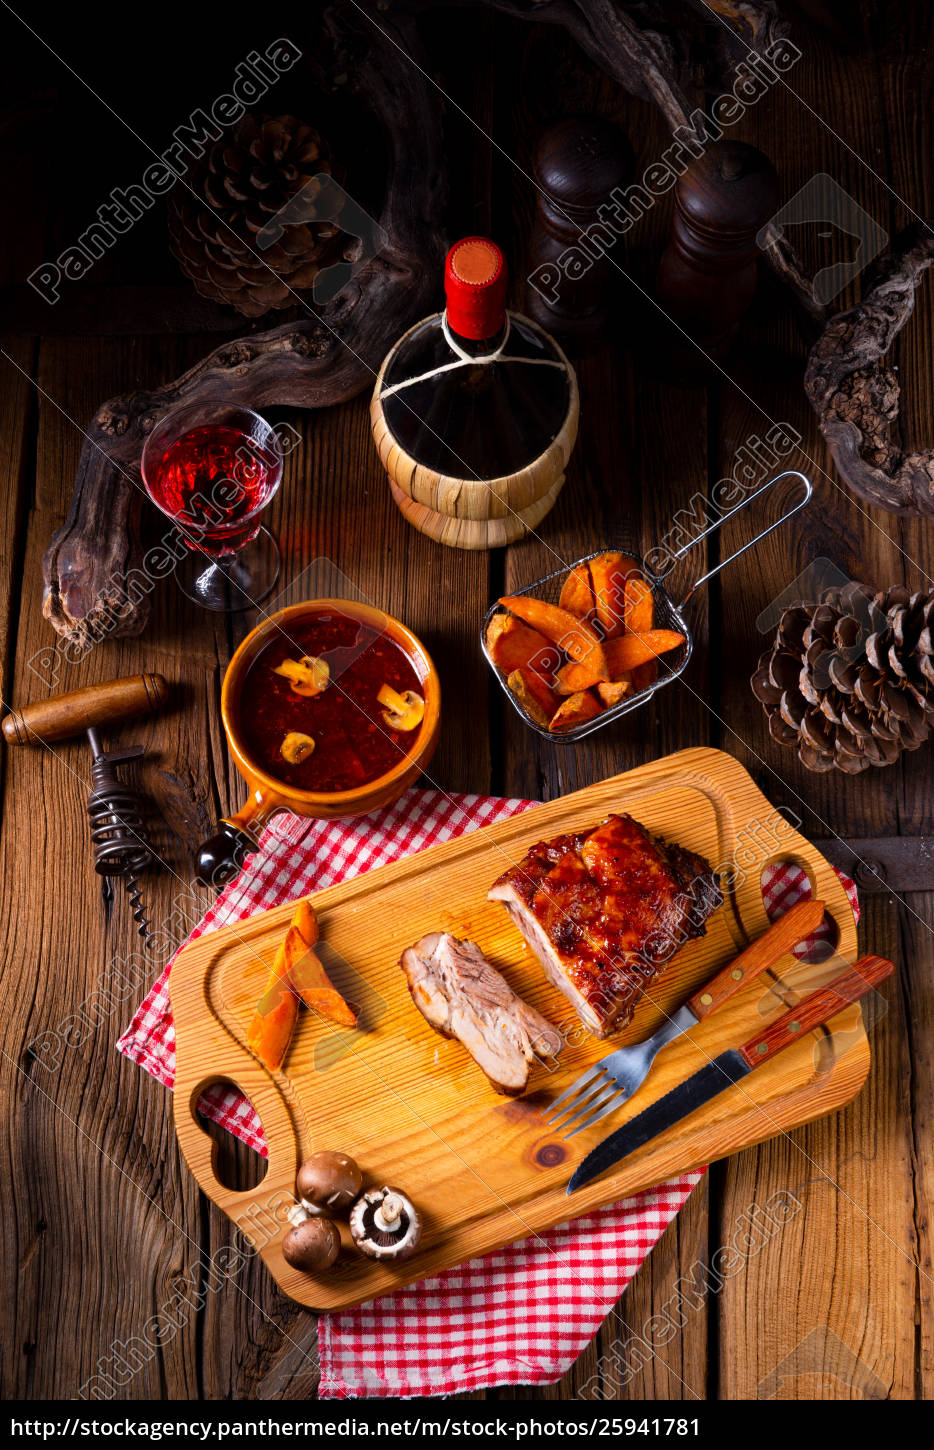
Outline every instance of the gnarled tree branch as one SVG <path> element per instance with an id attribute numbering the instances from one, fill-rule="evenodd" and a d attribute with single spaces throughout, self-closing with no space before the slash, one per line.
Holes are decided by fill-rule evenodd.
<path id="1" fill-rule="evenodd" d="M 842 479 L 860 498 L 893 513 L 934 515 L 934 450 L 904 452 L 891 435 L 899 416 L 900 386 L 886 359 L 896 338 L 913 311 L 916 291 L 926 270 L 934 261 L 934 221 L 922 222 L 902 232 L 874 268 L 861 303 L 833 317 L 812 349 L 805 374 L 805 390 Z"/>

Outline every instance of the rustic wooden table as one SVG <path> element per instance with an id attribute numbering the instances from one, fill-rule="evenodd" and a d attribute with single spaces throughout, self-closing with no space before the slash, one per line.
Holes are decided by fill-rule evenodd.
<path id="1" fill-rule="evenodd" d="M 899 963 L 872 1035 L 873 1066 L 866 1089 L 847 1111 L 712 1167 L 593 1342 L 561 1383 L 517 1396 L 568 1399 L 598 1372 L 605 1393 L 627 1400 L 747 1398 L 781 1365 L 779 1396 L 920 1398 L 932 1394 L 931 1254 L 934 878 L 924 841 L 932 789 L 932 748 L 860 777 L 812 776 L 770 739 L 747 680 L 763 644 L 755 617 L 818 554 L 865 581 L 930 587 L 934 556 L 930 525 L 864 509 L 838 484 L 801 392 L 804 342 L 784 296 L 766 282 L 724 380 L 677 389 L 646 370 L 638 295 L 620 276 L 615 344 L 581 362 L 582 431 L 563 495 L 536 538 L 494 555 L 454 552 L 424 541 L 395 511 L 369 437 L 366 395 L 327 412 L 290 415 L 303 436 L 271 513 L 292 588 L 322 558 L 423 637 L 442 668 L 445 724 L 432 775 L 446 789 L 548 798 L 686 745 L 709 743 L 733 752 L 775 803 L 799 815 L 811 839 L 843 838 L 865 857 L 879 836 L 903 843 L 884 890 L 864 884 L 861 942 Z M 84 805 L 90 765 L 86 744 L 75 740 L 56 751 L 6 751 L 2 771 L 2 1011 L 4 1291 L 3 1390 L 12 1397 L 75 1396 L 102 1356 L 111 1357 L 233 1231 L 202 1195 L 179 1157 L 167 1091 L 113 1050 L 133 1004 L 113 992 L 120 962 L 137 946 L 125 895 L 106 891 L 91 870 Z M 194 297 L 165 253 L 163 215 L 151 215 L 51 310 L 22 284 L 27 273 L 71 239 L 112 184 L 129 181 L 142 166 L 132 135 L 37 41 L 10 21 L 3 122 L 7 245 L 2 277 L 0 607 L 4 702 L 26 703 L 47 691 L 28 661 L 53 639 L 41 612 L 40 558 L 67 505 L 85 427 L 102 399 L 175 376 L 239 323 Z M 691 603 L 696 652 L 686 677 L 644 711 L 572 748 L 554 748 L 527 733 L 492 684 L 477 646 L 477 625 L 491 598 L 546 571 L 551 549 L 570 559 L 629 528 L 646 545 L 669 528 L 674 512 L 730 471 L 738 448 L 774 420 L 794 424 L 805 440 L 789 461 L 814 476 L 811 509 Z M 792 90 L 779 85 L 735 131 L 775 159 L 787 197 L 817 172 L 830 172 L 890 232 L 932 207 L 930 5 L 862 4 L 842 35 L 807 27 Z M 429 17 L 444 86 L 504 151 L 447 106 L 452 165 L 451 233 L 488 228 L 511 243 L 517 274 L 532 207 L 531 187 L 507 157 L 527 167 L 532 138 L 553 115 L 596 108 L 628 129 L 642 169 L 666 144 L 660 117 L 575 62 L 555 32 L 487 17 L 461 29 L 456 59 L 443 47 L 444 17 Z M 154 668 L 178 686 L 172 710 L 122 732 L 149 748 L 139 776 L 158 807 L 157 842 L 167 864 L 144 881 L 154 919 L 192 924 L 192 849 L 215 817 L 243 798 L 218 722 L 219 681 L 250 620 L 197 614 L 168 582 L 157 593 L 152 623 L 141 639 L 108 641 L 59 673 L 58 689 Z M 252 1261 L 123 1384 L 126 1397 L 294 1399 L 316 1390 L 315 1320 L 278 1294 L 261 1264 Z M 683 1329 L 646 1361 L 633 1348 L 645 1325 L 736 1231 L 742 1214 L 791 1188 L 806 1209 L 684 1315 Z M 156 102 L 163 41 L 148 68 L 103 69 L 73 32 L 54 45 L 120 113 L 153 135 L 188 108 L 187 91 Z M 934 312 L 928 293 L 898 345 L 905 441 L 930 441 L 934 403 L 928 347 Z M 664 204 L 635 229 L 618 256 L 627 274 L 649 277 L 668 221 Z M 72 1019 L 72 1044 L 52 1071 L 28 1044 Z M 837 260 L 839 240 L 812 236 L 810 261 Z M 62 156 L 76 141 L 95 159 L 92 179 Z M 250 1153 L 227 1142 L 231 1171 L 248 1174 Z"/>

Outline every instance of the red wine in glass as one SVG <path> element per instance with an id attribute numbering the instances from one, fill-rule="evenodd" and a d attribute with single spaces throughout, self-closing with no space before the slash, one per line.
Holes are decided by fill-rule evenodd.
<path id="1" fill-rule="evenodd" d="M 279 553 L 273 537 L 260 525 L 260 514 L 277 490 L 282 477 L 283 453 L 273 427 L 251 410 L 209 401 L 177 409 L 159 422 L 147 440 L 142 457 L 142 477 L 150 498 L 173 523 L 173 532 L 191 554 L 175 573 L 181 590 L 206 608 L 214 610 L 246 610 L 270 593 L 278 577 Z"/>
<path id="2" fill-rule="evenodd" d="M 150 462 L 147 480 L 150 494 L 162 511 L 177 522 L 185 539 L 204 553 L 217 554 L 236 551 L 257 534 L 260 526 L 257 516 L 276 490 L 282 458 L 262 447 L 248 433 L 234 426 L 205 426 L 192 429 L 168 444 L 160 456 Z"/>

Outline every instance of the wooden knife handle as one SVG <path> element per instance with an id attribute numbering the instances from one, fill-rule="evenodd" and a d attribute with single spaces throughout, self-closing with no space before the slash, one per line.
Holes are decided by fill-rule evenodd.
<path id="1" fill-rule="evenodd" d="M 167 682 L 161 674 L 145 673 L 89 686 L 46 699 L 7 714 L 2 721 L 2 733 L 9 744 L 42 744 L 67 738 L 91 727 L 103 726 L 136 716 L 154 713 L 164 705 L 169 693 Z"/>
<path id="2" fill-rule="evenodd" d="M 813 1029 L 829 1021 L 847 1005 L 857 1001 L 889 977 L 895 968 L 891 961 L 872 955 L 863 958 L 828 985 L 812 993 L 795 1008 L 787 1012 L 738 1050 L 750 1068 L 754 1068 L 771 1058 Z"/>
<path id="3" fill-rule="evenodd" d="M 812 934 L 823 921 L 826 905 L 820 900 L 807 900 L 796 904 L 733 961 L 695 994 L 686 1004 L 699 1020 L 712 1012 L 748 983 L 778 961 L 798 943 Z"/>

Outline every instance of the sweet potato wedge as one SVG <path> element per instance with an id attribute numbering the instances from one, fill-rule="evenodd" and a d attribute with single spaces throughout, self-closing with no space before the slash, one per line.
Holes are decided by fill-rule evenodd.
<path id="1" fill-rule="evenodd" d="M 602 712 L 603 707 L 599 700 L 589 691 L 574 693 L 564 700 L 552 718 L 550 724 L 550 729 L 555 732 L 561 732 L 593 718 Z"/>
<path id="2" fill-rule="evenodd" d="M 684 641 L 684 636 L 678 632 L 667 630 L 653 630 L 641 635 L 628 633 L 607 643 L 606 652 L 611 679 L 619 679 L 627 672 L 681 645 Z"/>
<path id="3" fill-rule="evenodd" d="M 495 666 L 507 677 L 516 670 L 533 671 L 547 682 L 552 680 L 561 662 L 561 653 L 551 640 L 511 615 L 503 613 L 494 615 L 487 629 L 486 642 Z"/>
<path id="4" fill-rule="evenodd" d="M 543 727 L 548 727 L 551 719 L 561 704 L 561 700 L 542 677 L 531 670 L 518 669 L 508 674 L 507 683 L 510 690 L 533 720 Z"/>
<path id="5" fill-rule="evenodd" d="M 629 679 L 616 681 L 598 683 L 595 691 L 605 707 L 610 707 L 616 705 L 628 694 L 632 692 L 632 683 Z"/>
<path id="6" fill-rule="evenodd" d="M 292 1038 L 298 1013 L 298 1001 L 286 982 L 278 977 L 268 985 L 252 1018 L 247 1035 L 247 1046 L 269 1070 L 274 1071 L 281 1067 Z"/>
<path id="7" fill-rule="evenodd" d="M 640 574 L 634 573 L 627 578 L 624 591 L 625 599 L 624 609 L 625 623 L 625 631 L 643 636 L 653 629 L 654 621 L 654 602 L 651 587 L 646 579 Z"/>
<path id="8" fill-rule="evenodd" d="M 589 689 L 596 685 L 601 679 L 588 664 L 580 664 L 574 661 L 570 661 L 559 669 L 555 678 L 555 688 L 558 695 L 563 696 L 570 696 Z"/>
<path id="9" fill-rule="evenodd" d="M 577 617 L 585 617 L 593 613 L 595 605 L 588 565 L 584 563 L 570 570 L 564 579 L 558 605 Z"/>
<path id="10" fill-rule="evenodd" d="M 294 1031 L 300 998 L 310 1009 L 344 1026 L 355 1027 L 357 1020 L 356 1013 L 344 1000 L 330 981 L 314 949 L 319 937 L 318 919 L 308 902 L 302 901 L 297 908 L 285 937 L 277 951 L 264 993 L 258 1004 L 247 1032 L 247 1044 L 264 1065 L 273 1070 L 281 1067 Z"/>
<path id="11" fill-rule="evenodd" d="M 629 577 L 640 572 L 634 560 L 620 553 L 608 552 L 588 561 L 593 588 L 597 619 L 607 641 L 620 636 L 626 628 L 626 584 Z"/>
<path id="12" fill-rule="evenodd" d="M 332 984 L 314 947 L 308 944 L 293 926 L 287 934 L 285 948 L 288 959 L 287 976 L 292 989 L 309 1009 L 342 1026 L 353 1028 L 357 1025 L 357 1014 Z"/>
<path id="13" fill-rule="evenodd" d="M 525 623 L 553 642 L 575 662 L 588 665 L 596 679 L 608 679 L 607 664 L 602 641 L 590 624 L 562 608 L 528 595 L 503 597 L 498 602 Z"/>

